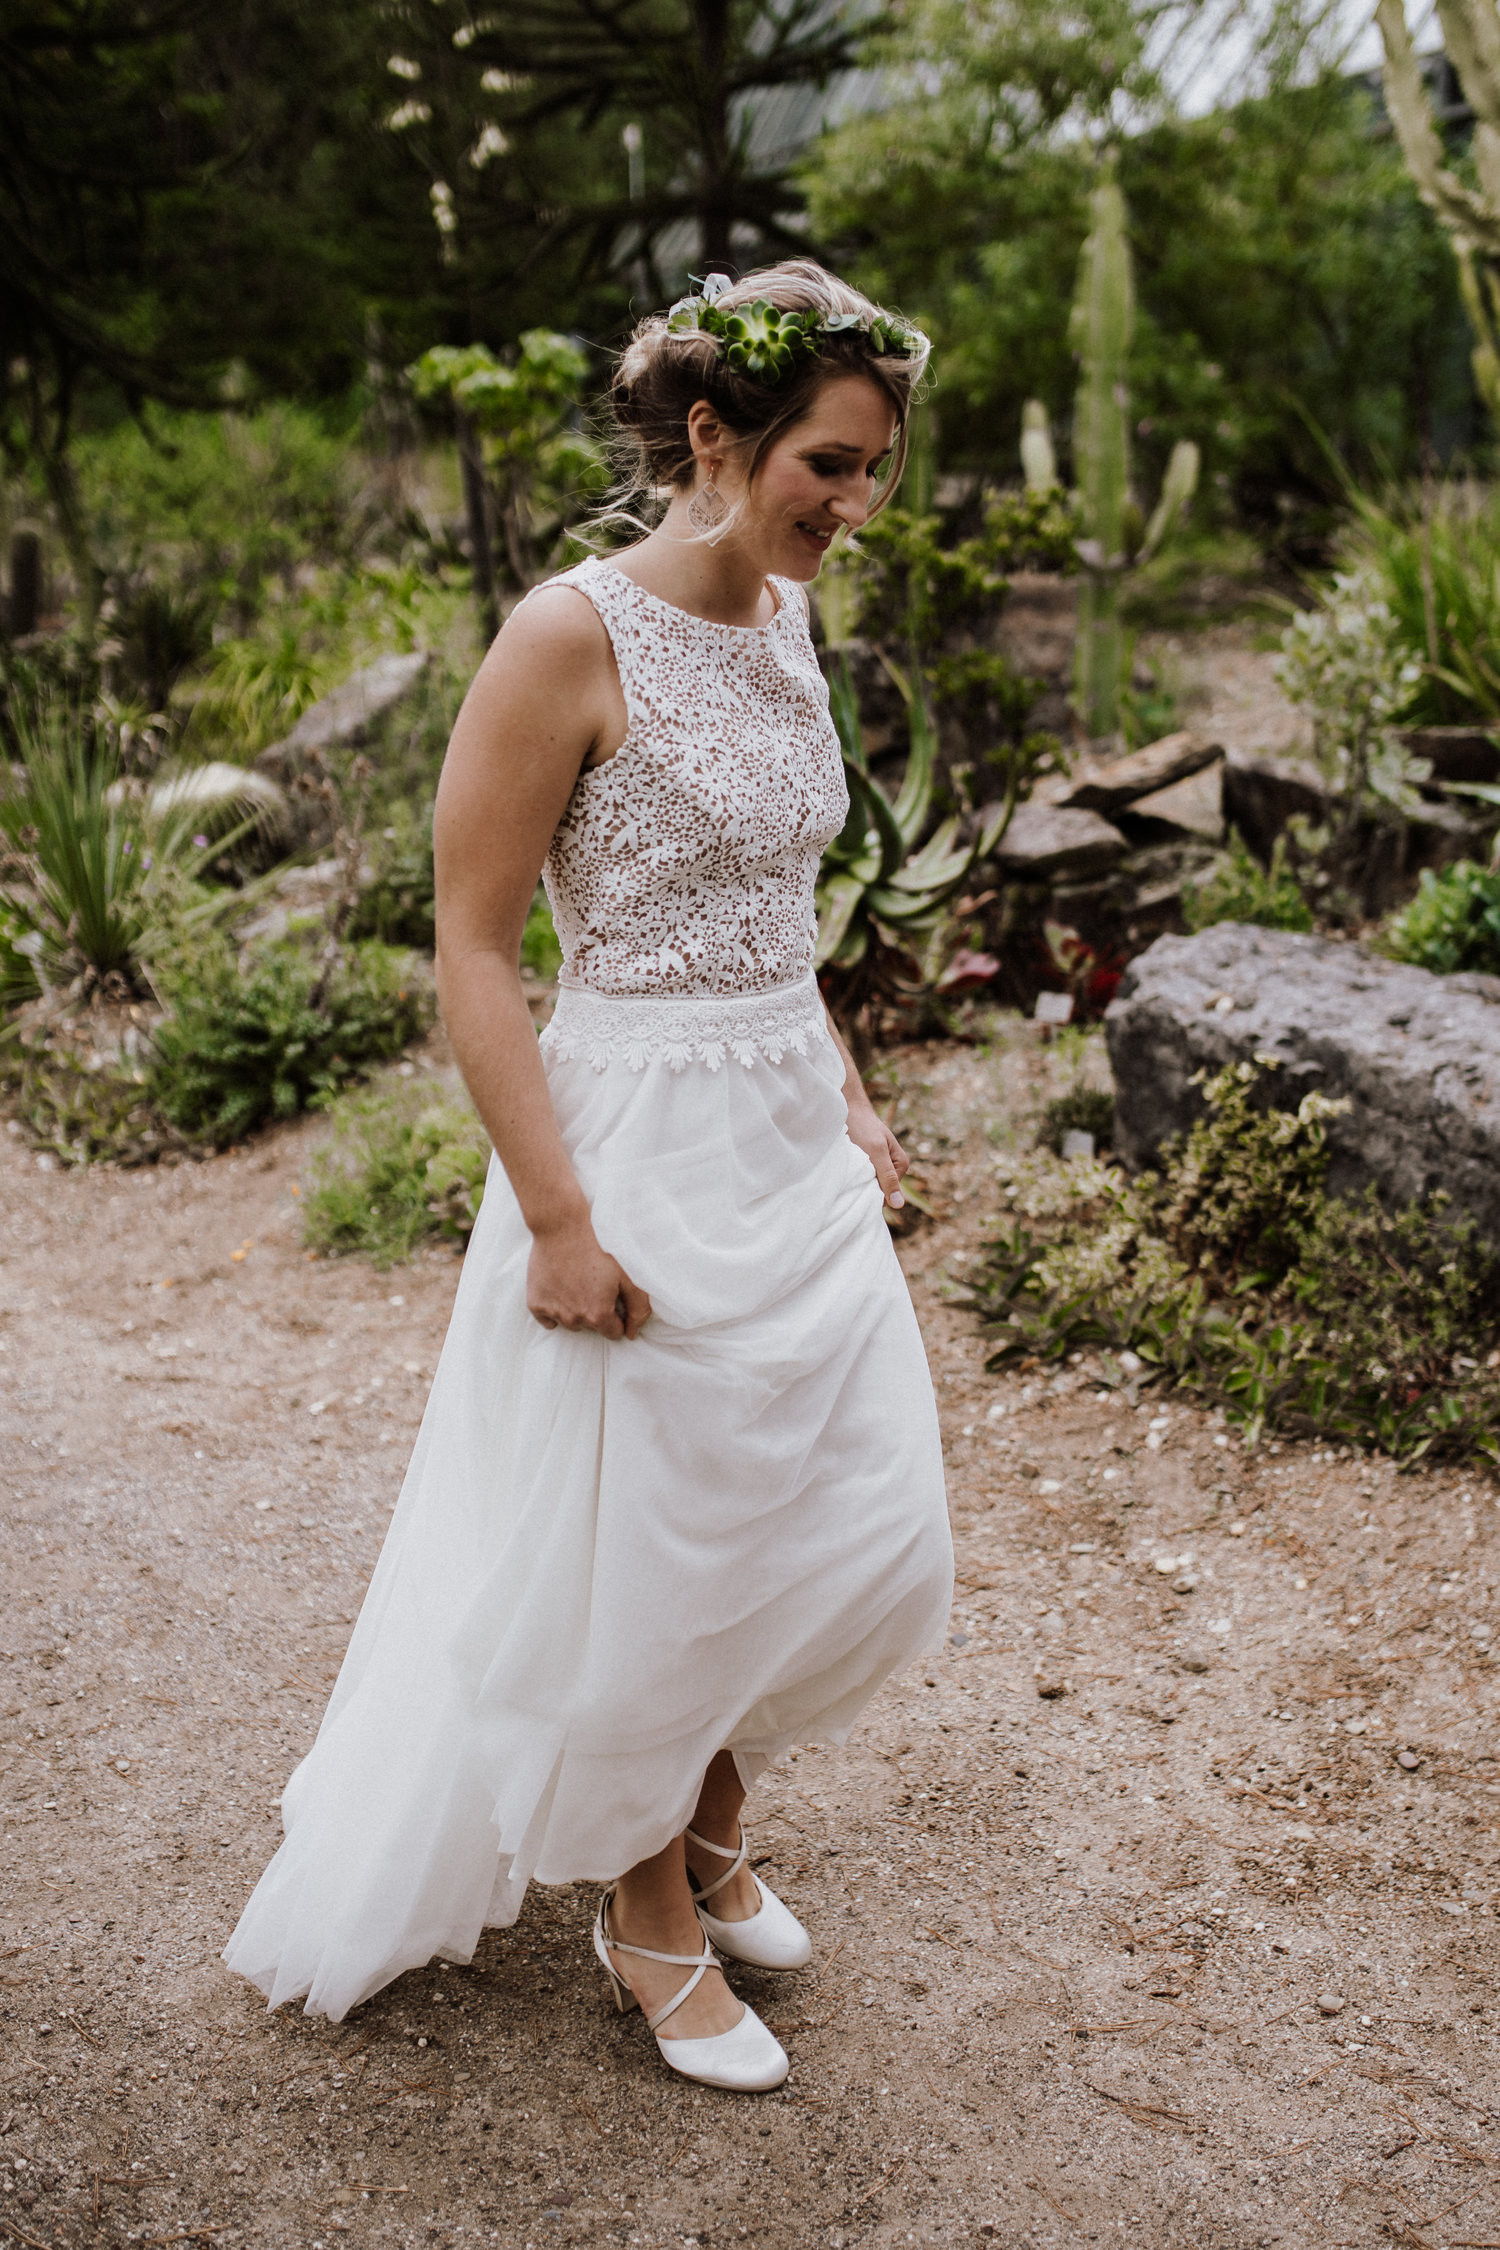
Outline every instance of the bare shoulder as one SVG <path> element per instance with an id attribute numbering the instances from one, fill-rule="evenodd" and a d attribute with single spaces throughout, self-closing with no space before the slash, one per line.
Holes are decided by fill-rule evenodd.
<path id="1" fill-rule="evenodd" d="M 607 670 L 610 660 L 610 642 L 602 621 L 589 599 L 576 587 L 547 583 L 533 590 L 512 612 L 487 657 L 510 674 L 540 672 L 554 685 L 560 671 L 585 679 L 591 672 Z"/>

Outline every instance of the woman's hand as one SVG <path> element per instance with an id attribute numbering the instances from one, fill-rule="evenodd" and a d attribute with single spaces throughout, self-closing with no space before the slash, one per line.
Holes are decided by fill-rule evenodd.
<path id="1" fill-rule="evenodd" d="M 867 1155 L 874 1169 L 886 1202 L 893 1209 L 904 1208 L 905 1200 L 899 1183 L 908 1169 L 910 1161 L 895 1135 L 883 1121 L 867 1098 L 848 1099 L 848 1134 L 851 1141 Z"/>
<path id="2" fill-rule="evenodd" d="M 632 1283 L 617 1261 L 601 1248 L 587 1212 L 534 1234 L 527 1279 L 527 1304 L 532 1315 L 545 1329 L 591 1330 L 613 1340 L 636 1338 L 652 1312 L 649 1297 Z"/>

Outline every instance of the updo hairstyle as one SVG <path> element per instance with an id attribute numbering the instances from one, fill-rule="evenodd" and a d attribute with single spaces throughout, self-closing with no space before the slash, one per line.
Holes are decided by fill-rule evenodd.
<path id="1" fill-rule="evenodd" d="M 890 469 L 873 501 L 872 515 L 887 504 L 895 491 L 907 454 L 907 422 L 926 358 L 877 353 L 870 338 L 855 329 L 819 335 L 816 351 L 775 388 L 729 367 L 720 341 L 701 330 L 671 331 L 665 313 L 655 313 L 640 322 L 620 357 L 612 383 L 610 404 L 625 495 L 631 499 L 665 487 L 686 491 L 695 481 L 696 465 L 688 434 L 688 414 L 697 400 L 707 400 L 735 436 L 752 440 L 747 481 L 753 481 L 767 452 L 784 433 L 807 415 L 821 386 L 832 377 L 857 372 L 873 381 L 890 402 L 897 424 Z M 727 313 L 763 301 L 782 312 L 806 311 L 877 320 L 883 309 L 811 260 L 798 258 L 751 273 L 717 298 L 717 308 Z"/>

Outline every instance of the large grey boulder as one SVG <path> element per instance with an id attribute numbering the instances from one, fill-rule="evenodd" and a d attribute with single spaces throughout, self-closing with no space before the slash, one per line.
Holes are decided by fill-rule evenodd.
<path id="1" fill-rule="evenodd" d="M 1488 1238 L 1500 1239 L 1500 978 L 1468 975 L 1444 978 L 1372 955 L 1355 945 L 1299 934 L 1222 923 L 1192 936 L 1163 936 L 1132 963 L 1105 1021 L 1117 1103 L 1116 1147 L 1132 1167 L 1148 1163 L 1166 1137 L 1189 1126 L 1203 1109 L 1193 1074 L 1266 1053 L 1277 1059 L 1271 1093 L 1278 1106 L 1292 1107 L 1308 1089 L 1351 1102 L 1349 1112 L 1329 1122 L 1330 1186 L 1345 1193 L 1372 1181 L 1396 1205 L 1446 1191 L 1454 1211 L 1470 1214 Z"/>

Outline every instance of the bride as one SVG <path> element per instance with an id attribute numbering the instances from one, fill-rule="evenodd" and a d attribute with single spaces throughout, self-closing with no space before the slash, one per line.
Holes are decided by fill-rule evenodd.
<path id="1" fill-rule="evenodd" d="M 641 2006 L 666 2063 L 693 2080 L 749 2092 L 780 2084 L 788 2059 L 719 1962 L 795 1969 L 811 1957 L 808 1933 L 749 1867 L 740 1811 L 755 1777 L 796 1742 L 843 1739 L 880 1681 L 941 1640 L 951 1595 L 951 1555 L 936 1416 L 921 1340 L 880 1206 L 900 1206 L 905 1154 L 872 1107 L 813 980 L 814 880 L 849 804 L 803 593 L 838 532 L 859 528 L 895 489 L 926 339 L 809 261 L 704 288 L 639 327 L 617 367 L 611 407 L 640 489 L 668 489 L 665 515 L 637 545 L 562 573 L 521 602 L 483 662 L 456 723 L 437 799 L 438 983 L 447 1030 L 496 1155 L 401 1500 L 315 1745 L 285 1790 L 285 1836 L 224 1953 L 276 2006 L 295 1998 L 336 2020 L 410 1966 L 471 1957 L 483 1926 L 514 1922 L 529 1882 L 605 1884 L 593 1941 L 620 2007 Z M 540 870 L 564 953 L 557 1010 L 538 1041 L 518 978 L 519 941 Z"/>

